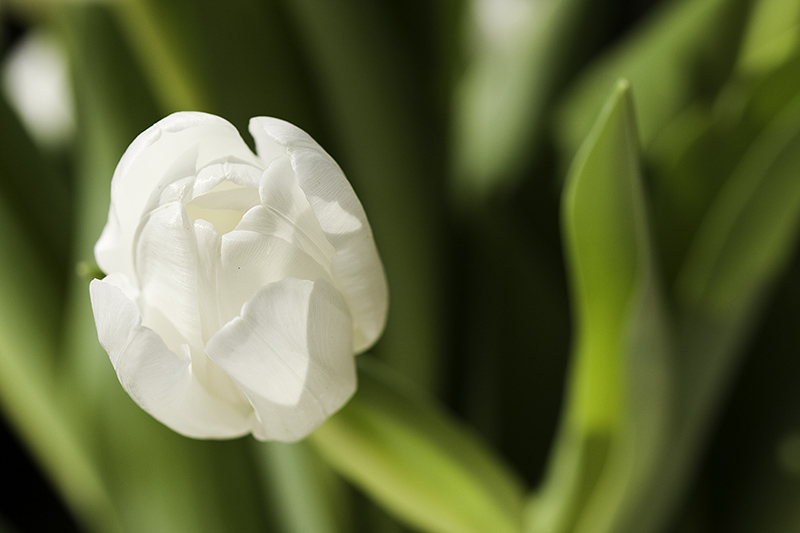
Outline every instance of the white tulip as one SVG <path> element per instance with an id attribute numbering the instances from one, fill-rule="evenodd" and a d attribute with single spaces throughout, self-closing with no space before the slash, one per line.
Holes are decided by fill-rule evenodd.
<path id="1" fill-rule="evenodd" d="M 95 248 L 96 263 L 109 275 L 91 283 L 90 292 L 99 340 L 109 355 L 122 386 L 143 409 L 175 431 L 194 438 L 229 438 L 251 433 L 259 440 L 295 441 L 304 438 L 348 400 L 356 388 L 354 355 L 372 346 L 384 327 L 387 309 L 387 288 L 383 269 L 364 210 L 338 165 L 311 137 L 297 127 L 275 118 L 255 117 L 248 125 L 259 155 L 254 155 L 231 124 L 215 115 L 183 111 L 164 118 L 137 137 L 124 154 L 113 176 L 108 222 Z"/>

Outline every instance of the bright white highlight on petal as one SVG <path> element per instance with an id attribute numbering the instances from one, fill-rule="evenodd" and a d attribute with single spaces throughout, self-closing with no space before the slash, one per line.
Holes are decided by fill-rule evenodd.
<path id="1" fill-rule="evenodd" d="M 252 154 L 233 126 L 223 119 L 202 113 L 177 113 L 160 121 L 137 137 L 123 156 L 112 178 L 110 217 L 94 251 L 99 265 L 110 275 L 91 284 L 92 303 L 100 342 L 107 351 L 123 387 L 140 406 L 169 427 L 185 435 L 200 438 L 230 438 L 251 432 L 258 439 L 289 441 L 301 440 L 344 404 L 356 389 L 354 355 L 374 344 L 383 328 L 387 309 L 387 287 L 365 212 L 339 167 L 306 133 L 283 121 L 262 117 L 250 120 L 259 155 Z"/>

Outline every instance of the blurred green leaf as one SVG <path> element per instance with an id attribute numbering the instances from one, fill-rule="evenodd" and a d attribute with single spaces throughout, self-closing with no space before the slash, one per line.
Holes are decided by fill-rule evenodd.
<path id="1" fill-rule="evenodd" d="M 344 499 L 346 493 L 342 483 L 322 460 L 315 449 L 309 446 L 307 441 L 290 444 L 272 442 L 264 443 L 254 442 L 256 462 L 263 473 L 261 477 L 268 497 L 283 533 L 329 533 L 350 531 L 353 527 L 348 527 L 349 519 Z"/>
<path id="2" fill-rule="evenodd" d="M 120 25 L 127 33 L 128 39 L 139 58 L 139 63 L 163 109 L 169 112 L 185 110 L 207 111 L 210 105 L 208 92 L 197 51 L 203 39 L 198 31 L 196 3 L 189 0 L 118 0 L 108 5 L 116 11 Z"/>
<path id="3" fill-rule="evenodd" d="M 797 318 L 800 314 L 800 258 L 795 254 L 791 270 L 783 274 L 765 315 L 739 370 L 719 415 L 715 417 L 713 439 L 702 453 L 704 460 L 698 466 L 699 476 L 691 483 L 692 491 L 686 497 L 688 512 L 702 517 L 718 531 L 756 531 L 760 533 L 786 533 L 800 530 L 800 508 L 797 504 L 800 494 L 800 389 L 797 385 L 797 378 L 800 373 L 800 358 L 795 356 L 800 348 L 800 331 L 797 327 Z M 705 494 L 713 494 L 713 499 L 704 498 Z M 677 526 L 674 531 L 686 531 Z"/>
<path id="4" fill-rule="evenodd" d="M 67 209 L 69 197 L 64 178 L 52 169 L 21 126 L 4 99 L 0 98 L 0 233 L 0 317 L 0 404 L 5 415 L 59 491 L 80 523 L 90 531 L 119 531 L 120 525 L 99 473 L 67 418 L 67 413 L 57 394 L 59 374 L 58 345 L 64 301 L 64 279 L 67 275 L 67 251 L 70 244 L 69 229 L 73 220 Z"/>
<path id="5" fill-rule="evenodd" d="M 148 91 L 142 76 L 120 36 L 120 32 L 107 8 L 94 5 L 63 5 L 52 14 L 52 23 L 68 53 L 75 88 L 78 129 L 73 163 L 75 176 L 73 207 L 75 219 L 73 223 L 73 249 L 69 259 L 75 264 L 84 261 L 93 261 L 93 247 L 107 219 L 110 196 L 110 181 L 115 167 L 125 149 L 135 136 L 159 118 L 153 98 Z M 87 280 L 72 276 L 64 332 L 63 365 L 66 373 L 75 372 L 71 379 L 83 380 L 87 395 L 96 389 L 88 384 L 93 380 L 95 384 L 105 381 L 107 368 L 99 365 L 98 353 L 102 353 L 98 345 L 89 301 Z"/>
<path id="6" fill-rule="evenodd" d="M 518 196 L 512 204 L 493 199 L 466 219 L 454 263 L 459 265 L 454 283 L 459 287 L 458 299 L 451 304 L 452 312 L 464 321 L 455 340 L 458 356 L 449 375 L 457 396 L 453 404 L 471 425 L 494 447 L 501 450 L 525 479 L 533 483 L 540 479 L 558 420 L 558 411 L 563 395 L 563 385 L 569 342 L 570 317 L 560 237 L 558 233 L 558 211 L 557 190 L 545 195 L 538 189 L 533 193 Z"/>
<path id="7" fill-rule="evenodd" d="M 467 66 L 456 88 L 453 113 L 454 123 L 454 193 L 459 200 L 473 202 L 498 188 L 507 188 L 540 145 L 539 135 L 550 100 L 565 76 L 574 50 L 569 41 L 581 28 L 581 24 L 590 12 L 590 3 L 583 0 L 539 0 L 524 2 L 503 4 L 494 11 L 489 10 L 489 3 L 471 2 L 466 27 L 470 38 L 466 44 Z"/>
<path id="8" fill-rule="evenodd" d="M 636 109 L 639 122 L 642 144 L 646 149 L 667 121 L 696 98 L 713 99 L 721 85 L 727 78 L 736 58 L 751 0 L 673 0 L 652 13 L 648 20 L 585 73 L 563 101 L 556 121 L 558 137 L 563 153 L 572 155 L 589 131 L 594 110 L 600 108 L 605 97 L 604 89 L 620 78 L 629 79 L 637 91 Z"/>
<path id="9" fill-rule="evenodd" d="M 631 526 L 635 514 L 649 502 L 641 499 L 640 489 L 652 476 L 669 422 L 669 338 L 649 232 L 648 212 L 639 167 L 639 147 L 629 84 L 622 80 L 617 86 L 571 167 L 563 197 L 563 225 L 572 284 L 576 330 L 566 410 L 545 486 L 533 499 L 528 514 L 530 531 L 555 532 L 580 531 L 594 532 L 645 531 Z"/>
<path id="10" fill-rule="evenodd" d="M 0 195 L 6 199 L 9 211 L 19 222 L 40 260 L 44 262 L 45 270 L 49 276 L 59 279 L 63 277 L 70 240 L 69 230 L 72 219 L 69 210 L 70 193 L 64 176 L 54 169 L 52 163 L 35 145 L 4 98 L 0 97 L 0 145 L 3 149 L 0 160 Z"/>
<path id="11" fill-rule="evenodd" d="M 203 36 L 193 52 L 201 63 L 210 98 L 211 111 L 229 120 L 244 133 L 250 118 L 256 116 L 274 116 L 293 123 L 317 137 L 324 126 L 319 97 L 310 77 L 308 61 L 305 57 L 297 35 L 279 1 L 245 0 L 231 0 L 227 2 L 210 1 L 192 2 L 198 26 L 195 30 Z"/>
<path id="12" fill-rule="evenodd" d="M 746 315 L 753 302 L 792 252 L 800 213 L 800 113 L 800 99 L 796 99 L 774 119 L 767 129 L 757 138 L 717 197 L 697 234 L 678 281 L 677 287 L 679 302 L 686 309 L 700 309 L 722 318 Z"/>
<path id="13" fill-rule="evenodd" d="M 219 114 L 245 132 L 250 117 L 264 115 L 275 116 L 294 123 L 312 132 L 321 128 L 315 92 L 308 78 L 308 67 L 299 49 L 297 36 L 293 33 L 279 2 L 263 2 L 259 0 L 232 0 L 228 2 L 181 0 L 124 0 L 114 4 L 114 10 L 143 72 L 148 76 L 149 85 L 159 102 L 162 114 L 183 110 L 200 110 Z"/>
<path id="14" fill-rule="evenodd" d="M 738 68 L 747 73 L 759 72 L 773 68 L 781 63 L 794 51 L 800 46 L 800 3 L 793 0 L 757 0 L 754 5 L 753 12 L 740 54 Z"/>
<path id="15" fill-rule="evenodd" d="M 58 366 L 57 355 L 60 313 L 63 305 L 57 279 L 42 255 L 41 245 L 26 222 L 19 219 L 8 206 L 21 200 L 5 190 L 0 195 L 0 270 L 0 370 L 0 401 L 4 414 L 30 449 L 81 523 L 90 531 L 119 531 L 120 525 L 95 465 L 91 463 L 76 434 L 57 395 Z M 27 151 L 18 149 L 18 145 L 27 139 L 24 134 L 14 143 L 0 143 L 0 165 L 4 170 L 3 179 L 15 180 L 24 177 L 26 169 L 33 164 Z M 4 123 L 4 128 L 12 125 Z"/>
<path id="16" fill-rule="evenodd" d="M 442 412 L 422 400 L 384 366 L 368 356 L 359 356 L 359 388 L 353 399 L 311 436 L 312 442 L 333 468 L 399 517 L 423 531 L 440 532 L 511 532 L 519 530 L 521 519 L 521 488 L 509 471 L 467 431 Z"/>
<path id="17" fill-rule="evenodd" d="M 712 203 L 727 179 L 735 170 L 742 156 L 775 116 L 800 90 L 800 55 L 794 53 L 768 70 L 755 73 L 737 69 L 714 102 L 695 101 L 668 122 L 651 145 L 648 155 L 654 203 L 654 216 L 665 278 L 672 284 L 677 276 L 693 238 Z"/>
<path id="18" fill-rule="evenodd" d="M 800 45 L 785 60 L 761 75 L 745 77 L 734 90 L 741 108 L 741 120 L 748 129 L 749 136 L 748 140 L 752 142 L 758 134 L 762 132 L 779 113 L 785 112 L 786 107 L 800 92 Z"/>
<path id="19" fill-rule="evenodd" d="M 689 481 L 709 431 L 710 421 L 717 412 L 729 384 L 738 369 L 744 345 L 756 327 L 772 285 L 795 251 L 800 221 L 800 100 L 797 90 L 788 102 L 787 80 L 798 87 L 800 77 L 786 76 L 787 69 L 792 70 L 790 61 L 744 92 L 744 103 L 726 138 L 740 137 L 744 140 L 732 155 L 730 145 L 720 144 L 716 155 L 711 150 L 710 157 L 733 156 L 734 169 L 720 169 L 724 179 L 718 193 L 714 195 L 693 237 L 677 275 L 672 294 L 677 317 L 675 358 L 676 378 L 675 423 L 660 471 L 647 490 L 651 504 L 640 518 L 640 524 L 658 524 L 669 516 Z"/>
<path id="20" fill-rule="evenodd" d="M 53 334 L 58 328 L 52 324 L 57 306 L 48 273 L 42 271 L 40 261 L 30 254 L 30 241 L 8 215 L 4 199 L 0 199 L 0 245 L 4 251 L 0 256 L 0 287 L 3 297 L 0 307 L 0 402 L 4 413 L 60 492 L 81 523 L 90 531 L 105 532 L 119 531 L 120 527 L 95 466 L 89 460 L 54 393 L 53 363 L 55 348 Z"/>
<path id="21" fill-rule="evenodd" d="M 727 176 L 736 164 L 736 157 L 731 157 L 746 146 L 748 140 L 731 132 L 731 115 L 727 112 L 720 112 L 701 102 L 695 102 L 673 117 L 665 126 L 649 150 L 649 173 L 653 202 L 654 230 L 658 243 L 662 272 L 669 286 L 673 283 L 693 236 L 713 199 Z"/>

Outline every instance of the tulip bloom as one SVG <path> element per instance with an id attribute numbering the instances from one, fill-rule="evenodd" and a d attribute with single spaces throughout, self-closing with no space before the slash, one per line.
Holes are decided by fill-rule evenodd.
<path id="1" fill-rule="evenodd" d="M 138 136 L 124 154 L 113 176 L 108 222 L 95 248 L 96 261 L 108 276 L 91 282 L 90 292 L 99 341 L 109 355 L 122 386 L 143 409 L 175 431 L 194 438 L 229 438 L 251 433 L 259 440 L 296 441 L 306 436 L 348 400 L 356 388 L 354 355 L 371 347 L 383 330 L 387 308 L 387 288 L 383 269 L 363 208 L 338 165 L 311 137 L 293 125 L 274 118 L 256 117 L 248 125 L 259 155 L 254 155 L 230 123 L 213 115 L 183 111 L 166 117 Z"/>

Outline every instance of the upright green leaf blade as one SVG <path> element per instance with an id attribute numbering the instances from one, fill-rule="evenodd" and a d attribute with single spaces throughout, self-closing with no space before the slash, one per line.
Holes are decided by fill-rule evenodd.
<path id="1" fill-rule="evenodd" d="M 612 429 L 622 422 L 624 416 L 624 398 L 623 351 L 630 319 L 631 303 L 635 302 L 644 276 L 652 277 L 648 229 L 638 164 L 638 143 L 628 82 L 619 82 L 613 100 L 607 104 L 603 115 L 577 157 L 565 188 L 563 209 L 565 235 L 573 280 L 573 290 L 578 330 L 576 343 L 577 362 L 574 386 L 578 395 L 571 409 L 571 415 L 577 425 L 587 431 Z"/>
<path id="2" fill-rule="evenodd" d="M 669 338 L 650 241 L 648 217 L 639 168 L 639 149 L 629 85 L 620 81 L 572 166 L 564 191 L 563 220 L 575 311 L 576 333 L 566 409 L 546 484 L 530 503 L 528 530 L 538 532 L 621 532 L 644 502 L 640 500 L 639 489 L 652 475 L 660 451 L 659 446 L 669 422 Z"/>

